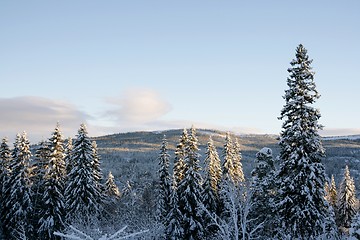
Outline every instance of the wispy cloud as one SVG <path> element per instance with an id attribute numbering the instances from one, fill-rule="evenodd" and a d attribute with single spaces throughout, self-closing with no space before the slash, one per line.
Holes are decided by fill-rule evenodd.
<path id="1" fill-rule="evenodd" d="M 4 98 L 0 98 L 0 110 L 1 114 L 0 121 L 0 137 L 7 136 L 10 140 L 15 137 L 16 133 L 24 131 L 28 132 L 30 140 L 38 141 L 42 138 L 48 138 L 58 121 L 65 136 L 73 136 L 81 123 L 84 122 L 86 123 L 90 116 L 79 110 L 73 105 L 69 103 L 45 98 L 29 96 L 23 96 L 25 97 Z"/>
<path id="2" fill-rule="evenodd" d="M 134 125 L 145 124 L 159 119 L 166 114 L 171 110 L 171 106 L 166 100 L 162 98 L 160 94 L 154 90 L 150 89 L 130 89 L 125 91 L 120 98 L 111 98 L 107 99 L 107 102 L 113 105 L 115 109 L 107 112 L 106 115 L 111 118 L 116 122 L 130 126 Z"/>

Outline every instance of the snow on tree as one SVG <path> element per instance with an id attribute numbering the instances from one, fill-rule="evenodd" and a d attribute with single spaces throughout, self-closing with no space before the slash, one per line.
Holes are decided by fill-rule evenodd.
<path id="1" fill-rule="evenodd" d="M 77 137 L 74 141 L 71 161 L 72 161 L 74 165 L 67 179 L 67 185 L 65 191 L 66 203 L 66 207 L 69 221 L 77 217 L 83 218 L 81 219 L 86 222 L 90 220 L 91 218 L 100 214 L 102 209 L 101 202 L 103 200 L 101 191 L 98 187 L 97 179 L 94 175 L 93 152 L 92 146 L 85 124 L 82 123 L 78 131 Z"/>
<path id="2" fill-rule="evenodd" d="M 107 179 L 105 183 L 105 192 L 107 195 L 108 196 L 112 198 L 119 199 L 121 195 L 120 191 L 115 182 L 114 176 L 113 175 L 110 170 Z"/>
<path id="3" fill-rule="evenodd" d="M 166 239 L 175 240 L 181 239 L 184 235 L 184 229 L 182 225 L 182 213 L 180 212 L 179 205 L 179 199 L 176 183 L 173 183 L 173 186 L 171 190 L 170 197 L 170 207 L 168 215 L 166 216 L 165 227 L 165 231 Z"/>
<path id="4" fill-rule="evenodd" d="M 25 132 L 21 135 L 17 135 L 14 145 L 14 147 L 10 164 L 11 173 L 6 184 L 8 187 L 6 190 L 4 197 L 5 203 L 5 208 L 6 212 L 4 216 L 4 234 L 7 239 L 25 239 L 30 238 L 33 230 L 33 227 L 31 221 L 31 214 L 33 213 L 32 194 L 31 188 L 32 184 L 31 180 L 33 173 L 30 164 L 31 156 L 30 145 Z"/>
<path id="5" fill-rule="evenodd" d="M 233 146 L 234 155 L 233 159 L 233 163 L 234 171 L 233 176 L 236 183 L 238 184 L 242 182 L 245 182 L 245 179 L 242 166 L 241 159 L 242 161 L 242 156 L 241 152 L 240 145 L 237 138 L 236 138 L 234 143 Z"/>
<path id="6" fill-rule="evenodd" d="M 331 177 L 331 182 L 330 187 L 326 181 L 326 184 L 324 188 L 325 190 L 325 198 L 335 210 L 336 208 L 337 196 L 337 192 L 335 180 L 333 174 Z"/>
<path id="7" fill-rule="evenodd" d="M 176 147 L 175 153 L 175 157 L 173 169 L 174 180 L 173 182 L 174 186 L 177 186 L 184 177 L 185 171 L 185 166 L 186 148 L 188 140 L 189 137 L 186 129 L 184 129 L 182 133 L 182 136 L 180 137 L 178 145 Z"/>
<path id="8" fill-rule="evenodd" d="M 266 237 L 270 238 L 272 236 L 273 225 L 271 224 L 273 219 L 274 214 L 275 182 L 275 173 L 274 160 L 272 154 L 272 150 L 269 148 L 262 148 L 256 155 L 256 166 L 252 173 L 252 178 L 251 187 L 252 191 L 251 200 L 252 204 L 250 212 L 250 216 L 255 220 L 251 223 L 254 225 L 258 225 L 262 224 L 262 226 L 257 233 L 259 237 Z"/>
<path id="9" fill-rule="evenodd" d="M 158 193 L 157 210 L 156 215 L 159 221 L 165 225 L 166 225 L 166 216 L 168 215 L 170 208 L 170 197 L 171 183 L 169 171 L 169 160 L 170 156 L 168 153 L 168 149 L 167 142 L 165 134 L 162 141 L 162 143 L 158 159 L 159 161 L 159 171 L 158 169 L 159 179 Z"/>
<path id="10" fill-rule="evenodd" d="M 63 140 L 59 125 L 58 123 L 49 141 L 49 156 L 43 179 L 43 190 L 42 199 L 40 200 L 41 206 L 40 210 L 38 214 L 40 217 L 38 221 L 38 228 L 37 232 L 39 238 L 52 239 L 60 239 L 54 235 L 54 231 L 60 231 L 64 229 L 65 225 L 65 205 L 64 190 L 66 171 L 64 158 L 65 156 L 64 151 Z"/>
<path id="11" fill-rule="evenodd" d="M 223 176 L 225 180 L 230 179 L 233 181 L 234 181 L 234 167 L 233 163 L 234 155 L 234 149 L 232 140 L 229 131 L 226 135 L 225 142 L 223 150 L 223 160 L 224 158 L 223 167 Z"/>
<path id="12" fill-rule="evenodd" d="M 67 140 L 65 147 L 65 156 L 64 161 L 65 161 L 67 176 L 71 171 L 72 169 L 74 164 L 72 162 L 72 155 L 73 147 L 72 142 L 73 142 L 71 137 L 70 136 Z"/>
<path id="13" fill-rule="evenodd" d="M 350 228 L 352 220 L 356 214 L 358 209 L 358 200 L 356 197 L 356 192 L 353 178 L 350 176 L 350 172 L 348 166 L 346 166 L 343 179 L 340 185 L 339 190 L 337 204 L 336 213 L 337 211 L 336 217 L 337 215 L 336 221 L 339 228 L 341 230 L 346 233 L 349 227 Z"/>
<path id="14" fill-rule="evenodd" d="M 357 213 L 354 217 L 352 221 L 351 228 L 349 230 L 349 240 L 356 240 L 360 239 L 360 213 Z"/>
<path id="15" fill-rule="evenodd" d="M 181 213 L 182 220 L 182 224 L 184 231 L 183 239 L 203 239 L 204 233 L 204 228 L 203 223 L 202 214 L 200 209 L 202 197 L 201 195 L 202 191 L 202 178 L 200 174 L 199 158 L 200 158 L 198 151 L 199 151 L 198 144 L 198 140 L 196 136 L 196 131 L 193 126 L 190 131 L 188 142 L 186 146 L 185 169 L 185 175 L 179 184 L 178 190 L 179 202 L 179 209 Z"/>
<path id="16" fill-rule="evenodd" d="M 280 222 L 280 227 L 293 238 L 307 239 L 311 239 L 321 235 L 328 215 L 328 204 L 324 197 L 324 188 L 325 176 L 324 167 L 320 160 L 324 157 L 324 151 L 318 131 L 322 126 L 317 122 L 321 116 L 319 110 L 312 106 L 319 97 L 314 80 L 314 73 L 310 65 L 312 63 L 307 54 L 307 50 L 300 44 L 296 50 L 296 58 L 290 63 L 292 67 L 287 70 L 290 74 L 287 80 L 288 90 L 286 90 L 284 98 L 286 103 L 283 108 L 279 119 L 283 120 L 282 131 L 280 135 L 280 169 L 277 176 L 279 189 L 277 208 Z"/>
<path id="17" fill-rule="evenodd" d="M 0 147 L 0 217 L 0 223 L 2 222 L 1 220 L 6 213 L 5 208 L 5 192 L 8 187 L 6 184 L 8 180 L 9 176 L 11 172 L 10 168 L 11 156 L 11 151 L 8 145 L 8 140 L 7 138 L 3 138 Z M 0 226 L 2 229 L 2 223 Z"/>
<path id="18" fill-rule="evenodd" d="M 205 161 L 204 175 L 204 179 L 202 197 L 202 202 L 205 209 L 211 214 L 218 214 L 220 206 L 219 205 L 220 198 L 219 197 L 219 187 L 222 173 L 220 159 L 217 152 L 212 139 L 210 136 L 207 146 Z M 212 219 L 206 213 L 204 218 L 205 224 L 207 226 L 209 231 L 206 233 L 210 234 L 216 230 L 211 225 Z"/>

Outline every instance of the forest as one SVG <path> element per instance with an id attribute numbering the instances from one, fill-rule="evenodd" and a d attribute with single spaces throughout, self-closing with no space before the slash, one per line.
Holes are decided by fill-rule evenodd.
<path id="1" fill-rule="evenodd" d="M 292 61 L 284 97 L 285 103 L 281 111 L 282 129 L 278 141 L 279 150 L 276 154 L 271 148 L 263 146 L 256 154 L 256 160 L 250 177 L 246 178 L 244 173 L 242 152 L 239 139 L 228 133 L 224 140 L 222 151 L 218 152 L 211 135 L 208 140 L 203 160 L 200 155 L 198 137 L 195 127 L 184 129 L 175 147 L 173 158 L 171 157 L 166 136 L 158 143 L 159 149 L 156 178 L 143 189 L 141 198 L 131 189 L 135 186 L 129 181 L 120 191 L 111 172 L 104 178 L 101 164 L 101 159 L 96 141 L 89 137 L 85 124 L 81 125 L 75 138 L 63 139 L 59 123 L 49 139 L 31 147 L 25 132 L 17 135 L 12 149 L 7 138 L 3 139 L 0 148 L 0 185 L 1 237 L 5 239 L 228 239 L 360 239 L 360 225 L 359 202 L 356 196 L 355 184 L 348 165 L 343 173 L 341 183 L 337 187 L 333 176 L 328 182 L 323 162 L 325 151 L 319 131 L 323 128 L 319 122 L 320 111 L 312 106 L 320 96 L 317 92 L 310 60 L 306 49 L 300 44 Z"/>

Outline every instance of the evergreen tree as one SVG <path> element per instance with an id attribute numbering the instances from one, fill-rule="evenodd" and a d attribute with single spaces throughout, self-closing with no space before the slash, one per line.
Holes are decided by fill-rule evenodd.
<path id="1" fill-rule="evenodd" d="M 102 207 L 100 203 L 102 200 L 102 195 L 99 188 L 94 174 L 93 161 L 93 150 L 90 139 L 89 139 L 85 124 L 81 124 L 80 128 L 78 131 L 77 137 L 74 142 L 74 146 L 72 154 L 72 159 L 71 161 L 74 165 L 68 176 L 66 189 L 65 190 L 66 204 L 68 219 L 71 219 L 75 217 L 80 217 L 83 221 L 88 222 L 91 218 L 100 214 Z"/>
<path id="2" fill-rule="evenodd" d="M 63 140 L 59 125 L 58 124 L 49 140 L 49 148 L 50 152 L 47 164 L 43 178 L 43 194 L 40 202 L 42 207 L 40 210 L 38 224 L 39 227 L 37 231 L 39 239 L 60 239 L 54 235 L 54 231 L 60 231 L 64 229 L 65 223 L 65 215 L 64 190 L 66 170 L 65 166 Z"/>
<path id="3" fill-rule="evenodd" d="M 296 50 L 296 58 L 291 62 L 292 68 L 288 69 L 290 75 L 287 82 L 289 89 L 285 91 L 285 104 L 283 108 L 279 119 L 284 120 L 283 127 L 280 137 L 280 169 L 277 176 L 279 188 L 277 211 L 279 215 L 280 226 L 290 238 L 309 239 L 316 238 L 322 234 L 326 219 L 328 216 L 328 204 L 324 197 L 324 188 L 325 176 L 324 167 L 320 160 L 324 157 L 324 151 L 318 131 L 322 127 L 318 122 L 320 116 L 320 112 L 312 106 L 319 97 L 314 80 L 314 73 L 310 65 L 313 60 L 309 60 L 306 49 L 300 44 Z"/>
<path id="4" fill-rule="evenodd" d="M 346 166 L 343 180 L 340 185 L 337 203 L 337 217 L 336 221 L 338 226 L 343 232 L 347 232 L 347 229 L 350 228 L 353 217 L 356 215 L 358 207 L 358 201 L 356 195 L 355 187 L 353 178 L 350 176 L 350 172 L 348 166 Z"/>
<path id="5" fill-rule="evenodd" d="M 232 140 L 229 131 L 226 135 L 225 142 L 223 150 L 223 156 L 224 160 L 223 165 L 223 175 L 225 179 L 225 180 L 230 179 L 233 181 L 234 181 L 234 167 L 233 163 L 234 155 L 234 149 Z"/>
<path id="6" fill-rule="evenodd" d="M 105 184 L 105 192 L 107 195 L 108 196 L 112 198 L 119 199 L 121 195 L 120 191 L 115 182 L 114 177 L 110 171 L 108 175 L 108 177 Z"/>
<path id="7" fill-rule="evenodd" d="M 166 216 L 168 215 L 170 208 L 170 194 L 171 186 L 169 170 L 169 159 L 170 157 L 168 153 L 168 148 L 167 143 L 166 136 L 164 135 L 158 159 L 159 161 L 159 167 L 160 167 L 158 171 L 159 177 L 158 203 L 157 208 L 157 216 L 159 221 L 166 225 Z"/>
<path id="8" fill-rule="evenodd" d="M 72 139 L 70 136 L 67 140 L 65 147 L 65 157 L 64 159 L 66 167 L 66 171 L 67 175 L 69 175 L 72 169 L 74 164 L 70 161 L 72 161 L 72 152 L 73 150 Z"/>
<path id="9" fill-rule="evenodd" d="M 33 212 L 32 195 L 31 189 L 32 185 L 31 178 L 33 174 L 30 164 L 31 156 L 30 145 L 25 132 L 21 135 L 18 134 L 15 142 L 10 165 L 11 173 L 6 184 L 8 187 L 5 193 L 5 206 L 6 212 L 4 216 L 4 232 L 6 239 L 24 239 L 31 238 L 33 229 L 31 218 Z"/>
<path id="10" fill-rule="evenodd" d="M 188 141 L 188 134 L 186 129 L 184 129 L 182 133 L 182 135 L 177 146 L 176 145 L 175 156 L 174 166 L 173 169 L 174 179 L 173 183 L 176 187 L 184 177 L 185 173 L 185 162 L 186 152 L 186 148 Z"/>
<path id="11" fill-rule="evenodd" d="M 183 219 L 182 217 L 182 213 L 179 208 L 179 201 L 178 192 L 176 188 L 176 182 L 172 185 L 174 186 L 171 192 L 170 199 L 170 209 L 168 214 L 166 218 L 165 227 L 165 231 L 166 239 L 173 240 L 175 240 L 184 239 L 185 231 L 182 224 Z"/>
<path id="12" fill-rule="evenodd" d="M 182 220 L 184 231 L 183 239 L 203 239 L 204 235 L 204 228 L 203 224 L 202 213 L 200 209 L 202 197 L 201 195 L 202 191 L 202 179 L 200 174 L 198 141 L 196 135 L 196 130 L 192 127 L 190 131 L 190 134 L 188 142 L 186 146 L 185 169 L 185 175 L 179 184 L 178 190 L 179 202 L 179 209 L 181 213 Z"/>
<path id="13" fill-rule="evenodd" d="M 245 179 L 242 166 L 241 159 L 242 161 L 242 156 L 239 141 L 238 143 L 238 139 L 235 139 L 235 141 L 233 145 L 234 151 L 233 163 L 234 171 L 234 179 L 237 184 L 242 183 L 240 182 L 245 182 Z"/>
<path id="14" fill-rule="evenodd" d="M 219 205 L 219 186 L 221 179 L 222 173 L 220 160 L 212 139 L 211 136 L 207 145 L 206 156 L 205 161 L 204 176 L 203 192 L 202 194 L 204 207 L 211 213 L 217 213 Z"/>
<path id="15" fill-rule="evenodd" d="M 101 189 L 103 187 L 101 182 L 102 182 L 103 179 L 102 172 L 100 165 L 100 157 L 98 153 L 98 149 L 96 141 L 92 141 L 93 162 L 94 176 L 96 183 L 97 181 L 98 187 Z"/>
<path id="16" fill-rule="evenodd" d="M 259 237 L 263 237 L 271 238 L 273 235 L 273 227 L 271 223 L 274 215 L 273 211 L 274 207 L 275 178 L 275 171 L 274 162 L 272 154 L 272 150 L 269 148 L 262 148 L 256 155 L 256 166 L 252 173 L 252 180 L 251 187 L 252 191 L 251 200 L 251 207 L 250 214 L 252 219 L 254 219 L 252 223 L 253 226 L 258 226 L 262 225 L 257 232 Z"/>
<path id="17" fill-rule="evenodd" d="M 353 219 L 350 230 L 349 231 L 349 236 L 350 234 L 349 240 L 356 240 L 360 239 L 360 213 L 357 213 Z"/>
<path id="18" fill-rule="evenodd" d="M 0 147 L 0 217 L 1 215 L 0 221 L 2 224 L 3 217 L 6 213 L 5 206 L 5 194 L 6 190 L 8 187 L 6 184 L 8 180 L 9 176 L 11 172 L 10 168 L 11 156 L 11 151 L 8 145 L 8 140 L 7 138 L 3 138 Z M 1 223 L 1 228 L 3 227 Z"/>
<path id="19" fill-rule="evenodd" d="M 337 191 L 335 182 L 334 177 L 332 174 L 330 187 L 326 181 L 326 184 L 324 188 L 325 190 L 325 198 L 334 209 L 336 209 L 337 195 Z"/>

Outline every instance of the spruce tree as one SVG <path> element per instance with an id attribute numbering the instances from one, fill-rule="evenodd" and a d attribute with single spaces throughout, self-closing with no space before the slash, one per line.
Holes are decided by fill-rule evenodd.
<path id="1" fill-rule="evenodd" d="M 173 240 L 175 240 L 184 239 L 185 231 L 182 222 L 183 222 L 182 213 L 179 208 L 179 199 L 178 192 L 176 188 L 176 183 L 173 183 L 173 186 L 170 197 L 170 209 L 168 214 L 166 218 L 165 227 L 165 231 L 166 239 Z"/>
<path id="2" fill-rule="evenodd" d="M 343 232 L 347 232 L 347 229 L 350 228 L 352 220 L 356 214 L 358 209 L 358 200 L 356 196 L 355 186 L 353 178 L 350 176 L 350 172 L 348 166 L 346 166 L 343 179 L 340 185 L 338 196 L 336 212 L 337 212 L 337 217 L 336 221 L 338 226 Z"/>
<path id="3" fill-rule="evenodd" d="M 234 167 L 233 163 L 234 155 L 234 149 L 232 140 L 229 131 L 226 135 L 225 142 L 223 150 L 223 160 L 224 158 L 223 167 L 223 175 L 226 180 L 230 179 L 230 180 L 234 181 Z"/>
<path id="4" fill-rule="evenodd" d="M 182 136 L 180 137 L 178 145 L 176 147 L 175 153 L 175 157 L 173 169 L 174 180 L 173 182 L 174 186 L 177 186 L 184 177 L 185 171 L 185 166 L 186 148 L 188 140 L 188 134 L 186 129 L 184 129 L 182 133 Z"/>
<path id="5" fill-rule="evenodd" d="M 219 187 L 221 179 L 222 173 L 220 159 L 217 152 L 213 142 L 212 138 L 210 137 L 207 147 L 205 161 L 204 175 L 203 192 L 202 194 L 204 207 L 211 213 L 217 213 L 219 206 Z"/>
<path id="6" fill-rule="evenodd" d="M 354 217 L 352 222 L 351 227 L 349 231 L 349 236 L 350 234 L 349 240 L 356 240 L 360 239 L 360 213 L 357 213 Z"/>
<path id="7" fill-rule="evenodd" d="M 111 198 L 115 199 L 119 199 L 121 195 L 120 191 L 115 182 L 115 180 L 113 175 L 110 170 L 107 179 L 105 183 L 105 193 Z"/>
<path id="8" fill-rule="evenodd" d="M 67 214 L 69 220 L 79 217 L 85 222 L 89 221 L 100 214 L 102 207 L 100 203 L 102 200 L 102 195 L 98 187 L 98 184 L 94 175 L 93 160 L 93 150 L 90 138 L 89 139 L 85 124 L 82 123 L 78 131 L 77 137 L 74 141 L 73 146 L 72 159 L 71 161 L 74 165 L 67 179 L 67 185 L 65 191 Z"/>
<path id="9" fill-rule="evenodd" d="M 72 162 L 72 155 L 73 147 L 72 142 L 73 142 L 71 137 L 69 137 L 66 142 L 65 149 L 65 157 L 64 159 L 66 167 L 66 172 L 68 176 L 71 171 L 72 169 L 74 164 Z"/>
<path id="10" fill-rule="evenodd" d="M 8 145 L 8 140 L 7 138 L 3 138 L 0 147 L 0 216 L 1 228 L 3 227 L 2 222 L 4 217 L 6 213 L 5 206 L 5 194 L 6 190 L 8 187 L 6 184 L 8 180 L 9 176 L 11 172 L 10 168 L 11 156 L 11 151 Z"/>
<path id="11" fill-rule="evenodd" d="M 33 229 L 31 218 L 32 213 L 33 215 L 32 192 L 31 188 L 32 184 L 31 179 L 33 175 L 32 168 L 30 165 L 31 156 L 30 145 L 25 132 L 21 135 L 17 135 L 10 164 L 11 173 L 6 184 L 8 186 L 5 193 L 5 206 L 6 212 L 4 216 L 4 232 L 6 239 L 26 239 L 31 238 Z"/>
<path id="12" fill-rule="evenodd" d="M 159 161 L 159 168 L 158 172 L 159 176 L 159 183 L 157 209 L 157 216 L 159 221 L 165 225 L 166 225 L 166 218 L 170 210 L 170 194 L 171 186 L 169 170 L 169 159 L 170 157 L 168 153 L 168 148 L 167 143 L 166 136 L 164 135 L 158 159 Z"/>
<path id="13" fill-rule="evenodd" d="M 337 191 L 335 182 L 334 177 L 332 174 L 331 178 L 331 182 L 330 187 L 326 181 L 326 186 L 324 187 L 325 191 L 325 198 L 334 209 L 336 209 L 337 195 Z"/>
<path id="14" fill-rule="evenodd" d="M 250 211 L 251 219 L 254 219 L 251 224 L 255 227 L 262 226 L 257 230 L 257 235 L 264 238 L 273 236 L 272 230 L 273 230 L 272 222 L 274 214 L 273 211 L 274 207 L 275 177 L 275 173 L 274 160 L 272 154 L 272 150 L 269 148 L 262 148 L 256 155 L 256 166 L 252 173 L 252 178 L 251 187 L 252 191 L 251 200 L 251 209 Z"/>
<path id="15" fill-rule="evenodd" d="M 37 231 L 39 239 L 60 239 L 54 235 L 54 231 L 60 231 L 64 229 L 65 225 L 65 207 L 64 190 L 66 171 L 64 157 L 64 151 L 63 140 L 59 125 L 59 123 L 52 134 L 52 136 L 49 140 L 49 156 L 43 179 L 43 190 L 42 199 L 40 200 L 41 208 L 39 212 L 38 229 Z"/>
<path id="16" fill-rule="evenodd" d="M 204 229 L 201 209 L 200 209 L 202 197 L 201 195 L 202 191 L 202 178 L 200 174 L 199 157 L 198 140 L 196 136 L 196 130 L 192 127 L 190 131 L 190 134 L 188 142 L 186 146 L 185 169 L 185 175 L 179 184 L 178 190 L 179 202 L 179 209 L 181 213 L 182 220 L 184 231 L 183 239 L 203 239 L 204 235 Z"/>
<path id="17" fill-rule="evenodd" d="M 241 159 L 242 161 L 242 156 L 241 152 L 240 145 L 237 138 L 236 138 L 234 143 L 233 145 L 234 151 L 233 163 L 234 171 L 234 179 L 237 184 L 242 183 L 240 182 L 245 182 L 245 179 L 242 166 Z"/>
<path id="18" fill-rule="evenodd" d="M 324 197 L 324 190 L 325 176 L 324 167 L 320 160 L 324 157 L 324 151 L 318 131 L 322 127 L 318 122 L 320 116 L 320 112 L 312 106 L 319 97 L 314 80 L 314 73 L 310 65 L 312 61 L 308 57 L 306 49 L 300 44 L 296 50 L 296 58 L 290 63 L 292 67 L 287 70 L 290 74 L 287 80 L 287 84 L 289 89 L 285 91 L 285 104 L 283 108 L 279 119 L 283 120 L 282 130 L 280 136 L 280 169 L 277 176 L 279 188 L 277 211 L 279 215 L 280 226 L 290 238 L 308 239 L 312 239 L 321 235 L 328 215 L 328 204 Z"/>

